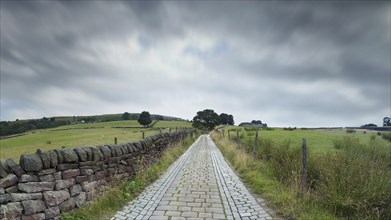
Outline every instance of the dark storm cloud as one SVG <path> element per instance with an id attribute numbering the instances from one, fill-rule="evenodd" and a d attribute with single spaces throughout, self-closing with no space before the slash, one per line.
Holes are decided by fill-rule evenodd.
<path id="1" fill-rule="evenodd" d="M 290 2 L 256 1 L 235 2 L 203 1 L 178 2 L 164 1 L 116 1 L 112 2 L 96 1 L 62 1 L 58 2 L 38 1 L 1 1 L 1 95 L 2 111 L 1 120 L 13 120 L 17 117 L 40 117 L 49 114 L 92 114 L 151 109 L 157 112 L 189 118 L 201 108 L 212 107 L 225 112 L 235 111 L 237 122 L 259 118 L 273 125 L 321 126 L 330 121 L 343 125 L 377 123 L 390 112 L 390 2 L 344 2 L 302 1 Z M 172 109 L 172 106 L 187 106 L 181 109 Z M 62 102 L 73 103 L 70 107 Z"/>

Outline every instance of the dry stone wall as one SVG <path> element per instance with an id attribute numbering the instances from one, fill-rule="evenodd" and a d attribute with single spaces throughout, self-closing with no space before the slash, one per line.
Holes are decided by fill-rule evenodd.
<path id="1" fill-rule="evenodd" d="M 152 163 L 156 162 L 161 156 L 164 149 L 178 142 L 187 136 L 193 134 L 194 130 L 190 129 L 171 133 L 164 133 L 149 137 L 139 142 L 91 147 L 68 148 L 46 151 L 38 149 L 36 153 L 21 155 L 19 165 L 13 160 L 0 161 L 0 219 L 59 219 L 60 213 L 70 211 L 81 206 L 95 197 L 101 192 L 108 188 L 134 176 L 136 172 Z"/>

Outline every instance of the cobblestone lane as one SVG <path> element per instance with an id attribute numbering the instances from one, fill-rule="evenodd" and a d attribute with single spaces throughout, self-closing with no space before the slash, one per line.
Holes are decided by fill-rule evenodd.
<path id="1" fill-rule="evenodd" d="M 257 202 L 255 198 L 251 195 L 225 161 L 223 157 L 209 136 L 203 135 L 190 147 L 188 151 L 177 160 L 160 179 L 146 189 L 134 200 L 127 205 L 112 218 L 116 220 L 131 219 L 153 219 L 158 220 L 169 219 L 173 220 L 178 219 L 268 219 L 272 217 Z"/>

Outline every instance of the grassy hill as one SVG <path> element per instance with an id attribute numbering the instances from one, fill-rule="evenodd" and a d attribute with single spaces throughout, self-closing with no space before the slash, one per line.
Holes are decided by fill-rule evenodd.
<path id="1" fill-rule="evenodd" d="M 11 135 L 15 135 L 34 130 L 39 129 L 53 128 L 66 125 L 71 125 L 83 123 L 92 123 L 113 121 L 128 120 L 138 120 L 140 113 L 127 113 L 126 118 L 122 118 L 124 114 L 107 114 L 103 115 L 83 116 L 63 116 L 49 117 L 51 118 L 44 117 L 40 119 L 31 119 L 11 121 L 0 121 L 0 138 L 7 137 Z M 152 120 L 157 120 L 162 121 L 164 120 L 169 121 L 183 121 L 185 120 L 175 117 L 167 116 L 152 114 L 151 117 Z"/>
<path id="2" fill-rule="evenodd" d="M 112 128 L 115 127 L 138 127 L 141 125 L 135 120 L 120 121 L 113 121 L 107 122 L 89 123 L 70 125 L 53 128 L 30 131 L 21 136 L 0 140 L 0 159 L 12 158 L 17 161 L 18 161 L 21 154 L 35 152 L 36 149 L 40 148 L 45 150 L 56 149 L 63 147 L 94 146 L 108 144 L 114 144 L 114 138 L 117 137 L 118 143 L 133 141 L 137 141 L 142 139 L 142 132 L 144 132 L 145 137 L 154 135 L 160 132 L 160 128 L 164 132 L 168 132 L 170 127 L 173 132 L 177 128 L 191 127 L 191 123 L 184 121 L 158 121 L 153 128 Z"/>

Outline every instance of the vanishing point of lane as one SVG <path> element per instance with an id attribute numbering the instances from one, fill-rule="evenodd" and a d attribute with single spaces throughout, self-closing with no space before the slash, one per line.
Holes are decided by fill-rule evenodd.
<path id="1" fill-rule="evenodd" d="M 147 188 L 134 200 L 127 205 L 112 218 L 113 220 L 136 219 L 164 220 L 169 219 L 173 220 L 178 219 L 273 219 L 249 192 L 240 180 L 224 160 L 223 156 L 209 136 L 202 135 L 168 170 L 161 178 Z"/>

